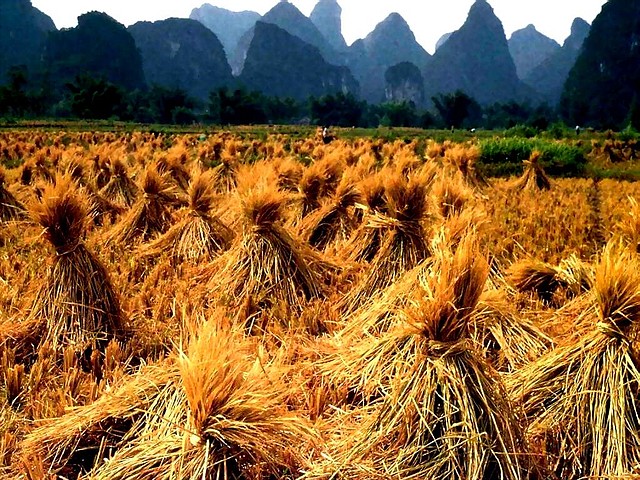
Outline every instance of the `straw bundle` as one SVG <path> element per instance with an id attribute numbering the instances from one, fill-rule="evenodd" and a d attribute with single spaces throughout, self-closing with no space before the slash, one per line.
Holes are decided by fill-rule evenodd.
<path id="1" fill-rule="evenodd" d="M 446 149 L 444 153 L 444 162 L 455 168 L 459 173 L 465 182 L 470 186 L 474 188 L 482 188 L 490 185 L 479 171 L 477 166 L 481 153 L 479 147 L 475 146 L 454 145 Z"/>
<path id="2" fill-rule="evenodd" d="M 452 217 L 460 215 L 465 207 L 473 197 L 473 193 L 462 181 L 459 176 L 452 178 L 444 176 L 435 182 L 431 191 L 432 201 L 435 207 L 435 211 L 444 219 L 448 219 Z"/>
<path id="3" fill-rule="evenodd" d="M 188 190 L 191 177 L 190 174 L 185 165 L 187 160 L 185 152 L 181 155 L 172 154 L 163 156 L 157 161 L 156 166 L 159 173 L 164 175 L 165 174 L 175 183 L 178 188 L 185 192 Z"/>
<path id="4" fill-rule="evenodd" d="M 379 239 L 380 247 L 376 255 L 373 259 L 368 273 L 350 296 L 349 303 L 349 309 L 355 308 L 364 301 L 390 285 L 404 273 L 413 268 L 429 256 L 429 247 L 423 226 L 423 222 L 427 212 L 427 186 L 418 179 L 407 180 L 401 177 L 395 177 L 386 182 L 385 189 L 385 195 L 387 215 L 381 215 L 371 216 L 362 228 L 368 229 L 381 230 Z"/>
<path id="5" fill-rule="evenodd" d="M 631 248 L 638 253 L 640 253 L 640 206 L 635 198 L 631 197 L 628 197 L 629 203 L 629 207 L 628 214 L 621 221 L 616 224 L 616 228 L 624 242 Z"/>
<path id="6" fill-rule="evenodd" d="M 309 217 L 309 225 L 305 229 L 308 233 L 308 243 L 319 250 L 324 250 L 336 240 L 346 241 L 355 227 L 356 220 L 350 213 L 350 208 L 354 207 L 360 200 L 360 195 L 356 187 L 346 176 L 339 185 L 332 199 L 315 214 Z"/>
<path id="7" fill-rule="evenodd" d="M 189 206 L 183 219 L 150 244 L 142 248 L 141 254 L 146 257 L 156 257 L 168 252 L 171 263 L 177 265 L 184 261 L 195 263 L 211 260 L 221 252 L 229 248 L 233 237 L 233 232 L 211 213 L 214 200 L 214 190 L 213 183 L 215 178 L 211 171 L 197 175 L 191 183 L 188 190 L 189 200 Z"/>
<path id="8" fill-rule="evenodd" d="M 5 222 L 18 220 L 23 218 L 27 215 L 24 207 L 6 187 L 6 173 L 4 168 L 0 167 L 0 222 Z"/>
<path id="9" fill-rule="evenodd" d="M 301 310 L 304 302 L 308 300 L 322 297 L 324 289 L 324 264 L 311 249 L 300 243 L 290 236 L 281 224 L 285 198 L 282 194 L 274 190 L 249 193 L 243 200 L 244 226 L 242 235 L 228 254 L 223 270 L 215 281 L 239 303 L 250 296 L 257 304 L 266 306 L 281 302 L 295 310 Z"/>
<path id="10" fill-rule="evenodd" d="M 550 463 L 549 467 L 560 478 L 572 479 L 585 478 L 636 478 L 640 473 L 640 407 L 637 393 L 640 386 L 640 371 L 638 367 L 638 327 L 640 319 L 640 263 L 634 254 L 620 250 L 616 245 L 610 244 L 605 249 L 596 270 L 594 289 L 586 296 L 591 300 L 585 309 L 581 298 L 576 299 L 582 306 L 576 325 L 590 320 L 591 330 L 569 344 L 556 349 L 521 371 L 513 380 L 511 388 L 517 401 L 521 402 L 531 422 L 530 434 L 542 442 Z"/>
<path id="11" fill-rule="evenodd" d="M 100 190 L 100 194 L 123 209 L 128 209 L 135 203 L 140 193 L 140 189 L 130 177 L 127 172 L 127 168 L 123 161 L 117 159 L 112 162 L 112 173 L 107 184 Z"/>
<path id="12" fill-rule="evenodd" d="M 216 178 L 216 191 L 220 193 L 229 193 L 236 189 L 239 163 L 235 157 L 224 155 L 221 159 L 221 163 L 212 169 L 213 172 Z"/>
<path id="13" fill-rule="evenodd" d="M 559 289 L 568 299 L 573 298 L 589 290 L 594 282 L 592 269 L 574 255 L 562 261 L 558 267 L 546 263 L 533 260 L 525 260 L 512 265 L 508 271 L 508 281 L 520 292 L 534 292 L 543 303 L 557 305 L 559 301 Z"/>
<path id="14" fill-rule="evenodd" d="M 524 454 L 525 447 L 519 425 L 499 377 L 470 340 L 470 320 L 475 310 L 487 277 L 488 267 L 483 258 L 479 256 L 474 241 L 467 237 L 455 253 L 444 255 L 440 265 L 440 274 L 432 276 L 429 288 L 423 292 L 422 299 L 407 311 L 407 324 L 398 326 L 377 339 L 365 338 L 347 355 L 342 357 L 342 368 L 334 374 L 362 393 L 362 397 L 373 403 L 362 412 L 356 408 L 355 415 L 364 415 L 354 444 L 343 453 L 344 443 L 339 443 L 327 467 L 342 478 L 422 478 L 435 479 L 486 478 L 527 479 L 532 468 Z"/>
<path id="15" fill-rule="evenodd" d="M 139 424 L 145 413 L 158 401 L 159 393 L 166 390 L 168 386 L 179 382 L 179 371 L 174 367 L 162 364 L 146 366 L 133 376 L 126 378 L 92 404 L 74 409 L 63 416 L 38 422 L 35 429 L 26 436 L 18 452 L 25 470 L 32 471 L 34 464 L 43 464 L 50 471 L 67 478 L 75 477 L 94 466 L 100 460 L 123 446 L 132 427 Z"/>
<path id="16" fill-rule="evenodd" d="M 367 227 L 368 220 L 386 212 L 385 193 L 385 187 L 381 176 L 373 175 L 361 181 L 358 186 L 365 205 L 357 205 L 356 215 L 356 219 L 364 223 L 354 233 L 345 248 L 350 260 L 357 262 L 371 262 L 378 252 L 381 244 L 382 229 Z"/>
<path id="17" fill-rule="evenodd" d="M 523 174 L 512 186 L 513 189 L 523 191 L 547 190 L 551 189 L 551 183 L 539 161 L 542 153 L 536 150 L 532 152 L 529 159 L 523 161 L 524 165 L 524 170 Z"/>
<path id="18" fill-rule="evenodd" d="M 42 202 L 36 202 L 32 209 L 34 218 L 44 229 L 44 236 L 54 248 L 56 253 L 53 264 L 48 271 L 44 282 L 36 296 L 30 317 L 34 319 L 40 319 L 46 322 L 46 329 L 41 344 L 50 342 L 53 347 L 69 344 L 82 349 L 100 347 L 122 332 L 124 319 L 119 300 L 110 281 L 109 275 L 104 266 L 84 244 L 83 239 L 88 219 L 86 202 L 76 192 L 70 179 L 63 177 L 57 179 L 56 186 L 45 186 Z"/>
<path id="19" fill-rule="evenodd" d="M 113 228 L 107 235 L 107 242 L 114 242 L 126 245 L 140 238 L 146 241 L 158 234 L 166 231 L 172 219 L 170 208 L 176 201 L 174 190 L 167 182 L 166 178 L 162 176 L 153 169 L 148 169 L 145 173 L 141 187 L 143 194 L 142 198 L 138 199 L 131 209 Z"/>
<path id="20" fill-rule="evenodd" d="M 65 457 L 77 444 L 88 444 L 93 453 L 101 455 L 87 477 L 96 480 L 109 480 L 129 478 L 155 480 L 193 480 L 205 478 L 281 478 L 288 474 L 294 475 L 304 464 L 303 452 L 313 444 L 314 435 L 304 420 L 287 411 L 284 401 L 285 388 L 280 388 L 281 374 L 278 366 L 262 363 L 253 352 L 255 347 L 238 332 L 230 331 L 210 321 L 203 324 L 185 352 L 180 352 L 166 364 L 142 371 L 111 394 L 107 394 L 94 405 L 77 410 L 56 423 L 52 422 L 34 431 L 26 443 L 25 454 L 34 453 L 55 464 Z M 99 459 L 110 454 L 110 458 L 103 464 Z M 109 451 L 104 444 L 114 447 L 115 452 Z M 70 428 L 74 418 L 77 426 Z"/>
<path id="21" fill-rule="evenodd" d="M 324 159 L 313 164 L 305 170 L 300 181 L 299 190 L 302 196 L 302 211 L 301 215 L 303 219 L 312 212 L 320 208 L 322 198 L 335 192 L 341 177 L 344 166 L 341 162 L 328 159 Z"/>

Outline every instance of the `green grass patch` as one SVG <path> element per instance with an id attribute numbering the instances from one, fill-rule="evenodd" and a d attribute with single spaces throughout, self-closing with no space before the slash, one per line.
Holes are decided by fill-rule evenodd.
<path id="1" fill-rule="evenodd" d="M 480 141 L 481 156 L 480 160 L 485 174 L 492 176 L 500 176 L 517 175 L 521 173 L 523 169 L 522 162 L 528 159 L 535 150 L 540 151 L 542 155 L 540 160 L 547 173 L 554 176 L 580 176 L 584 174 L 587 161 L 585 153 L 581 148 L 560 142 L 535 138 L 528 138 L 514 137 L 512 138 L 496 138 Z"/>

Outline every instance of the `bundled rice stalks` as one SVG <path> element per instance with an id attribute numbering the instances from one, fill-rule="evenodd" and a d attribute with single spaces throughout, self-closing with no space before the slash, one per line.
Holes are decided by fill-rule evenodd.
<path id="1" fill-rule="evenodd" d="M 36 296 L 29 318 L 37 322 L 43 330 L 40 344 L 50 344 L 54 349 L 61 345 L 70 345 L 81 351 L 104 346 L 112 339 L 123 332 L 124 317 L 118 296 L 115 292 L 108 273 L 103 265 L 85 245 L 83 239 L 88 219 L 86 202 L 76 192 L 69 178 L 59 177 L 55 186 L 46 186 L 43 195 L 43 200 L 32 207 L 33 217 L 44 229 L 44 237 L 52 244 L 56 253 L 53 264 L 47 272 L 45 279 Z"/>
<path id="2" fill-rule="evenodd" d="M 562 286 L 562 281 L 558 274 L 558 270 L 553 266 L 543 262 L 532 260 L 525 260 L 512 265 L 508 271 L 508 278 L 510 282 L 519 292 L 526 293 L 530 292 L 535 293 L 540 300 L 546 304 L 551 304 L 556 291 Z"/>
<path id="3" fill-rule="evenodd" d="M 446 149 L 444 153 L 444 162 L 452 167 L 459 172 L 466 184 L 474 188 L 482 188 L 490 185 L 478 170 L 477 166 L 481 153 L 479 147 L 473 145 L 469 146 L 459 145 L 455 145 Z"/>
<path id="4" fill-rule="evenodd" d="M 211 260 L 221 252 L 229 248 L 233 238 L 233 232 L 211 213 L 214 200 L 214 176 L 210 171 L 196 176 L 188 188 L 189 200 L 189 206 L 186 214 L 182 220 L 172 227 L 164 234 L 147 246 L 143 247 L 141 252 L 144 257 L 156 257 L 168 252 L 169 258 L 173 265 L 178 265 L 184 261 L 195 263 Z"/>
<path id="5" fill-rule="evenodd" d="M 119 223 L 114 226 L 107 236 L 107 243 L 117 243 L 125 245 L 139 239 L 147 241 L 156 235 L 166 231 L 172 219 L 170 208 L 176 201 L 174 190 L 163 177 L 153 169 L 148 169 L 145 173 L 141 187 L 144 194 L 133 206 L 125 216 L 120 219 Z"/>
<path id="6" fill-rule="evenodd" d="M 529 159 L 523 161 L 524 165 L 524 174 L 512 185 L 511 189 L 522 191 L 526 191 L 547 190 L 551 189 L 551 183 L 539 161 L 542 154 L 540 151 L 535 150 L 531 154 Z"/>
<path id="7" fill-rule="evenodd" d="M 174 181 L 178 188 L 185 192 L 188 190 L 190 181 L 190 175 L 185 165 L 187 160 L 186 152 L 182 152 L 182 154 L 170 153 L 169 155 L 163 156 L 157 161 L 156 166 L 159 173 L 169 175 L 167 176 Z"/>
<path id="8" fill-rule="evenodd" d="M 638 399 L 640 384 L 640 371 L 638 367 L 638 328 L 640 324 L 640 263 L 635 255 L 613 244 L 608 244 L 596 268 L 594 290 L 588 294 L 589 304 L 585 307 L 583 303 L 576 324 L 590 320 L 591 330 L 572 342 L 556 349 L 521 371 L 512 380 L 511 389 L 516 400 L 521 403 L 531 421 L 530 432 L 541 444 L 549 459 L 550 467 L 560 479 L 593 478 L 637 478 L 640 474 L 640 405 Z"/>
<path id="9" fill-rule="evenodd" d="M 95 402 L 86 406 L 78 407 L 61 417 L 44 420 L 37 423 L 35 428 L 26 436 L 20 447 L 19 454 L 24 470 L 33 471 L 38 464 L 45 465 L 49 473 L 68 478 L 76 477 L 83 472 L 88 470 L 103 458 L 110 455 L 124 444 L 124 440 L 129 432 L 158 401 L 159 393 L 167 390 L 168 386 L 179 382 L 179 373 L 175 366 L 161 364 L 143 367 L 137 374 L 126 378 L 114 387 L 110 393 L 106 393 Z"/>
<path id="10" fill-rule="evenodd" d="M 360 201 L 360 195 L 355 185 L 345 176 L 339 185 L 332 199 L 314 215 L 310 216 L 309 224 L 305 229 L 308 233 L 308 243 L 319 250 L 325 250 L 328 246 L 336 241 L 346 241 L 349 237 L 356 225 L 356 220 L 349 210 L 353 207 Z"/>
<path id="11" fill-rule="evenodd" d="M 212 169 L 213 172 L 216 178 L 215 184 L 217 193 L 229 193 L 236 189 L 239 163 L 235 157 L 226 154 L 221 157 L 221 163 Z"/>
<path id="12" fill-rule="evenodd" d="M 140 193 L 140 189 L 128 175 L 126 166 L 122 160 L 116 158 L 112 165 L 112 173 L 107 184 L 100 190 L 100 194 L 104 197 L 110 199 L 111 202 L 123 209 L 128 209 L 135 203 Z"/>
<path id="13" fill-rule="evenodd" d="M 573 255 L 567 259 L 563 260 L 558 267 L 546 263 L 533 260 L 525 260 L 512 265 L 508 271 L 508 280 L 520 293 L 533 292 L 544 303 L 548 305 L 557 305 L 562 299 L 561 292 L 568 300 L 589 291 L 593 284 L 593 273 L 591 268 L 585 264 L 577 256 Z"/>
<path id="14" fill-rule="evenodd" d="M 472 338 L 485 353 L 493 366 L 500 371 L 514 371 L 531 362 L 536 360 L 550 349 L 553 344 L 552 339 L 547 335 L 527 316 L 521 315 L 511 306 L 504 292 L 498 289 L 484 290 L 479 300 L 472 326 Z"/>
<path id="15" fill-rule="evenodd" d="M 362 423 L 356 434 L 356 441 L 344 452 L 351 439 L 339 437 L 323 475 L 329 470 L 341 478 L 370 478 L 479 479 L 488 478 L 519 479 L 528 478 L 532 471 L 518 421 L 499 377 L 470 339 L 470 320 L 475 310 L 488 274 L 487 262 L 479 255 L 474 241 L 467 237 L 454 254 L 447 253 L 442 256 L 439 275 L 432 276 L 428 290 L 424 291 L 421 300 L 407 310 L 407 323 L 391 330 L 378 339 L 365 338 L 346 355 L 341 355 L 342 367 L 335 370 L 337 379 L 342 378 L 372 404 L 364 410 L 355 409 L 354 415 L 362 415 Z"/>
<path id="16" fill-rule="evenodd" d="M 304 218 L 312 212 L 320 208 L 322 198 L 335 192 L 344 169 L 342 162 L 330 159 L 324 159 L 313 164 L 305 170 L 300 181 L 299 190 L 302 196 L 302 218 Z"/>
<path id="17" fill-rule="evenodd" d="M 429 246 L 423 224 L 427 211 L 427 186 L 417 178 L 407 180 L 401 177 L 395 177 L 386 182 L 385 195 L 387 215 L 370 216 L 362 229 L 381 230 L 379 234 L 380 247 L 371 263 L 369 272 L 355 289 L 348 300 L 350 311 L 394 282 L 407 271 L 415 267 L 429 256 Z M 370 238 L 375 241 L 376 237 L 371 234 Z M 369 248 L 366 244 L 360 248 Z"/>
<path id="18" fill-rule="evenodd" d="M 228 257 L 221 273 L 216 279 L 216 283 L 241 304 L 248 296 L 257 304 L 267 306 L 282 302 L 295 310 L 301 310 L 305 301 L 323 297 L 325 275 L 324 264 L 312 250 L 292 238 L 281 225 L 285 198 L 277 191 L 269 190 L 249 193 L 243 200 L 244 225 L 242 234 L 236 244 L 228 253 Z"/>
<path id="19" fill-rule="evenodd" d="M 7 188 L 6 183 L 6 171 L 0 167 L 0 222 L 6 222 L 18 220 L 23 218 L 27 215 L 24 207 Z"/>
<path id="20" fill-rule="evenodd" d="M 277 182 L 278 188 L 286 192 L 298 192 L 298 184 L 301 182 L 303 173 L 303 165 L 297 159 L 291 158 L 284 158 L 276 162 L 275 169 L 277 176 Z"/>
<path id="21" fill-rule="evenodd" d="M 29 451 L 57 463 L 57 452 L 67 453 L 78 440 L 104 455 L 112 454 L 106 462 L 97 464 L 86 477 L 96 480 L 112 480 L 129 478 L 155 480 L 188 480 L 238 478 L 269 479 L 295 475 L 305 464 L 304 451 L 313 446 L 314 436 L 307 422 L 286 410 L 282 374 L 277 366 L 263 363 L 254 353 L 255 346 L 244 339 L 241 333 L 227 330 L 213 320 L 203 324 L 185 352 L 180 352 L 166 364 L 148 372 L 143 371 L 112 394 L 108 394 L 96 404 L 76 411 L 62 420 L 63 428 L 56 428 L 53 423 L 33 432 L 28 443 Z M 74 417 L 79 420 L 80 428 L 68 429 Z M 122 433 L 105 429 L 110 425 L 118 426 L 119 419 Z M 115 446 L 115 452 L 105 451 L 104 443 Z M 62 434 L 63 430 L 70 434 L 66 439 Z M 146 373 L 150 373 L 149 378 L 139 378 Z"/>
<path id="22" fill-rule="evenodd" d="M 629 245 L 629 247 L 638 253 L 640 253 L 640 206 L 635 198 L 631 197 L 628 197 L 629 203 L 630 204 L 628 213 L 622 221 L 618 222 L 616 228 L 625 244 Z"/>
<path id="23" fill-rule="evenodd" d="M 444 219 L 448 219 L 455 216 L 459 216 L 463 211 L 465 207 L 473 197 L 473 193 L 461 180 L 459 176 L 453 178 L 442 176 L 434 185 L 431 191 L 432 201 L 435 207 L 435 211 Z"/>

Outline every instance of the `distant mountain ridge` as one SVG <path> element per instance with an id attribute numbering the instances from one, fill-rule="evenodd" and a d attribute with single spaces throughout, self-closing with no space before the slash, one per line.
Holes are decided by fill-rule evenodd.
<path id="1" fill-rule="evenodd" d="M 73 82 L 79 75 L 88 75 L 106 80 L 128 90 L 144 88 L 146 84 L 142 66 L 142 60 L 133 38 L 124 26 L 104 13 L 96 12 L 89 12 L 78 17 L 78 27 L 51 32 L 46 39 L 43 66 L 55 89 L 62 90 L 68 82 Z"/>
<path id="2" fill-rule="evenodd" d="M 274 24 L 258 21 L 255 26 L 252 41 L 248 50 L 243 70 L 238 79 L 249 87 L 268 95 L 305 100 L 310 96 L 320 96 L 337 92 L 358 94 L 358 85 L 348 68 L 329 64 L 325 61 L 318 48 L 300 39 Z"/>
<path id="3" fill-rule="evenodd" d="M 511 36 L 508 42 L 510 52 L 514 61 L 517 74 L 520 79 L 526 78 L 531 72 L 548 58 L 561 48 L 557 42 L 537 31 L 534 25 L 530 24 L 526 28 L 515 31 Z"/>
<path id="4" fill-rule="evenodd" d="M 319 0 L 309 17 L 314 24 L 333 48 L 339 52 L 346 51 L 347 45 L 342 33 L 342 9 L 336 0 Z"/>
<path id="5" fill-rule="evenodd" d="M 0 0 L 0 83 L 3 83 L 10 68 L 16 66 L 25 66 L 31 72 L 40 68 L 40 65 L 45 43 L 49 32 L 56 31 L 56 27 L 50 17 L 34 7 L 29 0 Z"/>
<path id="6" fill-rule="evenodd" d="M 450 93 L 460 90 L 473 97 L 480 103 L 484 105 L 512 100 L 522 100 L 535 96 L 534 92 L 518 79 L 515 65 L 511 56 L 502 24 L 495 14 L 492 7 L 484 0 L 477 0 L 472 6 L 465 22 L 461 28 L 453 33 L 438 49 L 429 63 L 423 70 L 428 98 L 439 93 Z"/>
<path id="7" fill-rule="evenodd" d="M 200 22 L 215 34 L 224 47 L 227 59 L 233 54 L 240 39 L 249 29 L 251 29 L 260 18 L 260 16 L 257 12 L 249 11 L 236 12 L 204 3 L 201 7 L 193 9 L 189 18 Z"/>
<path id="8" fill-rule="evenodd" d="M 292 4 L 286 1 L 281 0 L 259 20 L 262 22 L 275 25 L 292 35 L 317 48 L 327 62 L 335 64 L 341 63 L 339 56 L 322 34 L 309 18 L 305 16 Z M 238 75 L 242 72 L 249 47 L 252 43 L 255 31 L 255 27 L 247 31 L 240 39 L 233 55 L 231 56 L 230 61 L 234 74 Z"/>
<path id="9" fill-rule="evenodd" d="M 569 74 L 562 93 L 561 106 L 564 117 L 580 125 L 586 124 L 602 128 L 622 128 L 631 122 L 636 128 L 640 126 L 640 0 L 609 0 L 594 21 L 575 63 Z"/>
<path id="10" fill-rule="evenodd" d="M 461 28 L 441 37 L 433 57 L 421 46 L 407 21 L 398 13 L 390 13 L 368 34 L 348 47 L 342 33 L 342 8 L 339 0 L 319 0 L 308 17 L 287 0 L 280 0 L 262 17 L 256 12 L 234 12 L 207 4 L 192 10 L 190 19 L 169 19 L 156 22 L 138 22 L 127 29 L 105 13 L 90 12 L 79 17 L 77 27 L 58 31 L 51 19 L 34 7 L 30 0 L 0 0 L 0 85 L 7 84 L 10 68 L 24 65 L 29 92 L 52 92 L 51 98 L 68 95 L 90 78 L 112 83 L 128 91 L 143 90 L 153 85 L 181 89 L 205 105 L 211 91 L 220 87 L 256 89 L 266 94 L 299 99 L 339 92 L 350 93 L 370 103 L 411 102 L 422 108 L 433 108 L 432 97 L 462 91 L 484 106 L 512 102 L 529 102 L 532 108 L 543 102 L 579 123 L 603 119 L 601 125 L 619 125 L 632 117 L 640 119 L 640 59 L 637 55 L 640 43 L 640 0 L 609 0 L 598 17 L 595 33 L 583 19 L 576 19 L 562 47 L 537 31 L 533 24 L 514 32 L 508 42 L 501 22 L 487 0 L 474 1 Z M 22 81 L 20 70 L 15 85 Z"/>
<path id="11" fill-rule="evenodd" d="M 148 84 L 154 84 L 169 88 L 180 88 L 197 99 L 206 100 L 212 90 L 232 83 L 233 79 L 222 45 L 214 33 L 195 20 L 173 18 L 156 22 L 138 22 L 128 28 L 142 56 L 144 73 Z"/>
<path id="12" fill-rule="evenodd" d="M 566 39 L 563 45 L 560 49 L 556 50 L 544 61 L 530 72 L 523 80 L 527 84 L 537 91 L 541 95 L 543 100 L 552 106 L 558 105 L 564 86 L 569 74 L 577 59 L 584 41 L 589 34 L 590 26 L 587 22 L 577 17 L 572 24 L 570 36 Z"/>
<path id="13" fill-rule="evenodd" d="M 386 19 L 379 23 L 371 33 L 363 39 L 357 41 L 350 47 L 348 55 L 348 65 L 360 83 L 363 98 L 371 102 L 379 103 L 385 99 L 385 80 L 384 75 L 388 68 L 403 62 L 409 62 L 422 69 L 426 66 L 432 56 L 419 44 L 405 19 L 397 13 L 392 13 Z"/>

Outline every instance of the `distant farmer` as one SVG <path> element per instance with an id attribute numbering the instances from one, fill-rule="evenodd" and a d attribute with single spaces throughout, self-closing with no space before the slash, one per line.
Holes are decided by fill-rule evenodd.
<path id="1" fill-rule="evenodd" d="M 329 132 L 329 127 L 327 126 L 325 126 L 322 131 L 322 139 L 324 144 L 327 144 L 331 142 L 334 138 Z"/>
<path id="2" fill-rule="evenodd" d="M 575 129 L 576 135 L 579 135 L 581 130 L 581 127 L 578 125 L 576 125 Z"/>

